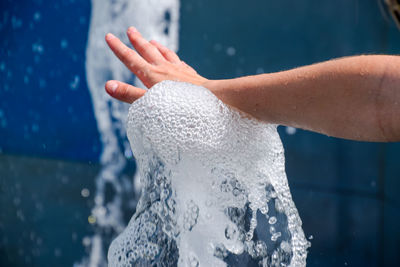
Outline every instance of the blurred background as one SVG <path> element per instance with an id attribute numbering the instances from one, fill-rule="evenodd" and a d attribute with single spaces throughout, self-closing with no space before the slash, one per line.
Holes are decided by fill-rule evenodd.
<path id="1" fill-rule="evenodd" d="M 97 180 L 104 167 L 101 157 L 104 152 L 104 141 L 93 108 L 93 102 L 87 81 L 86 52 L 93 1 L 85 0 L 0 0 L 0 262 L 0 266 L 59 266 L 88 265 L 96 235 L 103 236 L 102 246 L 107 247 L 119 228 L 100 225 L 93 209 L 96 205 Z M 385 10 L 385 5 L 377 0 L 343 0 L 329 1 L 307 0 L 250 0 L 246 2 L 233 0 L 181 0 L 179 10 L 179 56 L 206 78 L 230 78 L 250 74 L 274 72 L 339 57 L 361 54 L 398 54 L 400 50 L 400 33 Z M 287 174 L 293 197 L 303 222 L 303 228 L 312 245 L 307 260 L 308 266 L 397 266 L 400 261 L 400 143 L 371 143 L 342 140 L 292 128 L 280 127 L 279 131 L 285 148 Z M 105 183 L 102 190 L 105 203 L 119 193 L 124 204 L 120 206 L 119 223 L 124 226 L 133 214 L 137 198 L 132 181 L 136 169 L 134 157 L 122 148 L 125 164 L 116 175 L 128 189 L 121 193 L 112 185 Z M 172 12 L 166 12 L 159 23 L 171 22 Z M 120 21 L 123 33 L 130 25 L 125 21 Z M 113 6 L 124 1 L 108 0 Z M 120 139 L 124 143 L 123 130 Z"/>

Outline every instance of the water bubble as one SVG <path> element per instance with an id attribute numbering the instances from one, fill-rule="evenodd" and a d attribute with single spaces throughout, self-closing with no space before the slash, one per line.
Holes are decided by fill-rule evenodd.
<path id="1" fill-rule="evenodd" d="M 82 244 L 86 247 L 90 245 L 91 243 L 91 239 L 88 237 L 84 237 L 82 240 Z"/>
<path id="2" fill-rule="evenodd" d="M 129 159 L 130 158 L 134 157 L 133 156 L 131 149 L 128 148 L 124 150 L 124 156 Z"/>
<path id="3" fill-rule="evenodd" d="M 245 235 L 245 239 L 246 241 L 250 241 L 253 237 L 253 232 L 247 232 Z"/>
<path id="4" fill-rule="evenodd" d="M 228 47 L 226 51 L 227 55 L 230 56 L 234 56 L 236 53 L 236 49 L 233 47 Z"/>
<path id="5" fill-rule="evenodd" d="M 290 135 L 294 135 L 296 132 L 297 131 L 296 128 L 288 126 L 286 126 L 285 129 L 287 134 Z"/>
<path id="6" fill-rule="evenodd" d="M 277 220 L 275 216 L 271 216 L 273 217 L 270 217 L 268 223 L 269 221 L 269 224 L 273 225 L 274 224 L 278 221 Z"/>
<path id="7" fill-rule="evenodd" d="M 259 67 L 258 69 L 257 67 L 256 74 L 261 74 L 265 73 L 264 69 L 262 67 Z"/>
<path id="8" fill-rule="evenodd" d="M 44 50 L 44 49 L 43 45 L 39 42 L 35 42 L 37 43 L 33 43 L 32 46 L 32 50 L 34 53 L 43 54 Z"/>
<path id="9" fill-rule="evenodd" d="M 81 191 L 81 196 L 85 198 L 89 197 L 90 193 L 90 192 L 87 188 L 83 188 Z"/>
<path id="10" fill-rule="evenodd" d="M 91 224 L 97 223 L 96 222 L 96 217 L 92 215 L 91 214 L 88 218 L 88 222 Z"/>
<path id="11" fill-rule="evenodd" d="M 277 239 L 281 236 L 281 232 L 275 232 L 277 233 L 273 233 L 271 237 L 271 241 L 275 241 L 273 242 L 277 241 Z"/>
<path id="12" fill-rule="evenodd" d="M 68 46 L 68 41 L 66 39 L 62 39 L 60 42 L 60 46 L 62 49 L 66 49 Z"/>
<path id="13" fill-rule="evenodd" d="M 261 207 L 260 210 L 262 214 L 267 214 L 269 209 L 268 206 L 268 204 L 266 204 L 266 205 Z"/>
<path id="14" fill-rule="evenodd" d="M 35 12 L 33 17 L 35 21 L 39 21 L 41 18 L 41 13 L 37 11 L 38 12 Z"/>
<path id="15" fill-rule="evenodd" d="M 70 85 L 71 90 L 76 90 L 78 88 L 80 80 L 80 77 L 77 75 L 75 75 L 69 85 Z"/>

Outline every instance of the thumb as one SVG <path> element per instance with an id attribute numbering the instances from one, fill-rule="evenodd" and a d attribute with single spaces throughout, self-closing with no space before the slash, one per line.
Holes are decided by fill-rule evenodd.
<path id="1" fill-rule="evenodd" d="M 124 102 L 131 103 L 133 102 L 142 96 L 143 96 L 146 91 L 146 90 L 118 81 L 114 80 L 111 80 L 106 82 L 105 87 L 107 93 L 111 96 L 115 98 Z"/>

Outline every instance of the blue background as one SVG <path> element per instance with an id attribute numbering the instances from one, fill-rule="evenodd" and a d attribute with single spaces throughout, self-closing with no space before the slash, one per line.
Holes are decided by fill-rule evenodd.
<path id="1" fill-rule="evenodd" d="M 100 168 L 98 161 L 101 148 L 85 76 L 85 53 L 90 16 L 90 1 L 66 0 L 37 0 L 23 1 L 1 0 L 0 5 L 0 261 L 0 266 L 71 266 L 82 258 L 84 251 L 82 239 L 93 231 L 87 220 L 94 202 L 91 194 L 87 199 L 81 196 L 82 187 L 93 191 L 93 180 Z M 206 78 L 227 78 L 263 72 L 273 72 L 344 56 L 371 53 L 397 54 L 400 50 L 400 33 L 380 7 L 377 0 L 295 1 L 250 0 L 246 2 L 227 0 L 181 0 L 179 56 Z M 286 168 L 294 199 L 303 222 L 306 235 L 313 236 L 308 258 L 308 266 L 396 266 L 400 260 L 400 214 L 400 143 L 367 143 L 342 140 L 300 130 L 294 135 L 288 135 L 282 127 L 280 132 L 286 151 Z"/>

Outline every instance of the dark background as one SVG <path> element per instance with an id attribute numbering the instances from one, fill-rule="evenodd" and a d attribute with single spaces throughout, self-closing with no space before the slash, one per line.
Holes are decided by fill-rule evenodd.
<path id="1" fill-rule="evenodd" d="M 93 204 L 93 194 L 86 198 L 81 195 L 81 190 L 86 187 L 92 194 L 94 187 L 93 180 L 100 168 L 98 161 L 101 148 L 85 76 L 85 52 L 90 16 L 90 1 L 66 0 L 0 0 L 0 266 L 71 266 L 84 256 L 83 238 L 92 234 L 93 230 L 87 219 Z M 400 33 L 376 0 L 339 0 L 331 1 L 309 0 L 251 0 L 247 1 L 219 0 L 181 0 L 179 55 L 190 65 L 207 78 L 227 78 L 264 72 L 273 72 L 343 56 L 374 53 L 397 54 L 400 50 Z M 286 150 L 287 173 L 294 200 L 301 216 L 306 236 L 311 238 L 312 246 L 309 250 L 308 266 L 398 266 L 400 259 L 400 178 L 400 143 L 368 143 L 348 141 L 299 130 L 290 136 L 282 126 L 279 130 Z"/>

